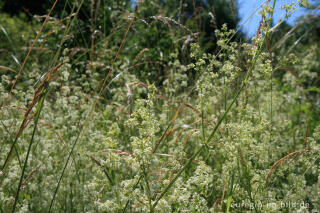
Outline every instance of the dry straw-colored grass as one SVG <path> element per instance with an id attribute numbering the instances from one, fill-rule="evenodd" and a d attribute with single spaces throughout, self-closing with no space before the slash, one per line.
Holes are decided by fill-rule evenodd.
<path id="1" fill-rule="evenodd" d="M 275 169 L 282 164 L 282 163 L 290 158 L 295 158 L 302 154 L 306 153 L 308 151 L 306 150 L 301 150 L 303 151 L 298 151 L 292 152 L 287 155 L 283 157 L 273 164 L 273 165 L 270 169 L 266 178 L 266 183 L 264 184 L 267 184 L 270 177 Z"/>

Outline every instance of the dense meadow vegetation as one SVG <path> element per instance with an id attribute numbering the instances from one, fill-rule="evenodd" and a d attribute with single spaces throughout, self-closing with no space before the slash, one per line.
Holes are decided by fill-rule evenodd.
<path id="1" fill-rule="evenodd" d="M 236 1 L 216 0 L 156 0 L 132 2 L 128 0 L 68 0 L 64 1 L 52 0 L 38 5 L 36 9 L 10 1 L 0 2 L 0 113 L 0 212 L 238 212 L 320 212 L 320 206 L 320 37 L 319 1 L 300 0 L 295 4 L 282 4 L 284 19 L 279 24 L 272 21 L 276 1 L 266 1 L 256 9 L 256 14 L 248 14 L 248 20 L 240 27 Z M 261 18 L 260 26 L 255 36 L 249 41 L 241 30 L 258 13 Z M 293 27 L 284 22 L 299 7 L 305 7 L 306 13 Z"/>

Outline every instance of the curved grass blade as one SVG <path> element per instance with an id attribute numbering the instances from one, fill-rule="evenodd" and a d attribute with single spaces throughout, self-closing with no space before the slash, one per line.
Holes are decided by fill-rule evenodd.
<path id="1" fill-rule="evenodd" d="M 36 108 L 36 111 L 34 119 L 34 127 L 31 139 L 29 145 L 26 157 L 23 168 L 18 187 L 14 203 L 12 210 L 12 213 L 14 213 L 16 208 L 17 202 L 19 198 L 19 192 L 20 192 L 23 179 L 25 171 L 27 167 L 27 164 L 31 148 L 34 140 L 34 136 L 36 131 L 39 118 L 41 111 L 42 110 L 45 98 L 48 91 L 48 83 L 46 83 L 43 90 L 42 90 L 39 101 Z"/>
<path id="2" fill-rule="evenodd" d="M 64 173 L 68 165 L 71 156 L 77 143 L 83 132 L 84 127 L 86 126 L 89 121 L 89 119 L 94 110 L 98 100 L 98 97 L 101 96 L 101 95 L 104 90 L 105 85 L 107 80 L 110 76 L 113 70 L 114 69 L 111 69 L 107 74 L 105 78 L 104 79 L 102 86 L 99 93 L 98 94 L 85 121 L 84 122 L 80 127 L 80 131 L 75 140 L 70 151 L 67 159 L 60 177 L 52 199 L 50 203 L 49 209 L 48 212 L 50 213 L 52 209 L 55 199 L 61 183 L 61 181 L 64 175 Z M 112 62 L 112 67 L 116 61 L 121 50 L 126 40 L 128 33 L 132 26 L 136 16 L 137 11 L 137 7 L 134 14 L 134 15 L 131 20 L 122 40 L 120 45 Z M 78 14 L 81 7 L 84 1 L 85 0 L 82 0 L 79 6 L 77 13 Z"/>

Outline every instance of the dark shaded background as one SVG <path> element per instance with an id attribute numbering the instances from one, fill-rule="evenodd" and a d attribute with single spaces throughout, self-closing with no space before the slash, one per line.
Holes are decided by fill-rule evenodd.
<path id="1" fill-rule="evenodd" d="M 3 12 L 10 13 L 8 14 L 14 15 L 19 14 L 17 13 L 24 12 L 28 14 L 28 15 L 39 14 L 44 14 L 46 10 L 45 11 L 45 6 L 47 6 L 48 2 L 51 2 L 47 0 L 4 0 L 3 6 L 1 10 Z"/>

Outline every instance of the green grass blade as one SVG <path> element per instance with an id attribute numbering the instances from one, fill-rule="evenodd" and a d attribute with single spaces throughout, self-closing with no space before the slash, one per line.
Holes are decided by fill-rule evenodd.
<path id="1" fill-rule="evenodd" d="M 48 83 L 42 91 L 41 96 L 37 105 L 34 120 L 34 127 L 31 139 L 29 145 L 26 157 L 23 168 L 20 178 L 18 186 L 14 203 L 12 210 L 13 213 L 15 212 L 16 205 L 19 198 L 19 194 L 21 189 L 21 186 L 26 168 L 27 168 L 27 164 L 31 148 L 34 140 L 34 136 L 36 131 L 39 118 L 41 111 L 43 107 L 44 102 L 48 89 L 47 91 Z"/>
<path id="2" fill-rule="evenodd" d="M 228 196 L 227 202 L 227 206 L 226 213 L 229 213 L 230 208 L 232 200 L 232 196 L 230 196 L 232 195 Z"/>
<path id="3" fill-rule="evenodd" d="M 255 67 L 258 58 L 262 52 L 263 47 L 266 40 L 268 38 L 269 32 L 270 27 L 272 22 L 272 18 L 268 24 L 266 34 L 261 45 L 260 46 L 254 59 L 252 63 L 251 64 L 250 68 L 246 75 L 242 85 L 235 96 L 234 97 L 232 101 L 227 108 L 223 115 L 219 120 L 217 124 L 208 138 L 205 144 L 208 144 L 214 136 L 216 132 L 220 126 L 230 110 L 238 97 L 244 88 L 248 83 L 249 78 L 251 73 Z M 182 173 L 191 163 L 201 152 L 205 146 L 203 144 L 195 153 L 180 170 L 170 182 L 168 185 L 156 200 L 152 206 L 152 210 L 154 210 L 160 200 L 167 192 L 175 182 L 181 175 Z M 276 0 L 274 0 L 273 7 L 273 11 L 275 7 Z M 271 16 L 271 17 L 273 16 L 273 12 L 272 11 Z"/>

